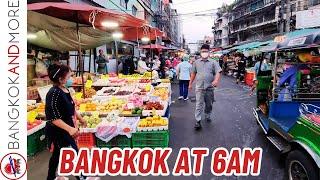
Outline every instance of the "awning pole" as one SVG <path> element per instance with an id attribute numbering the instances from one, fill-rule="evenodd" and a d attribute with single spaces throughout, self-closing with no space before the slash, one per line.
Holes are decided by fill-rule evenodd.
<path id="1" fill-rule="evenodd" d="M 276 83 L 277 69 L 278 54 L 278 52 L 276 49 L 275 55 L 274 70 L 273 74 L 274 72 L 273 82 L 273 87 L 272 98 L 274 102 L 275 99 L 275 93 Z"/>
<path id="2" fill-rule="evenodd" d="M 137 39 L 138 51 L 138 55 L 140 58 L 140 50 L 139 37 L 138 28 L 136 27 Z"/>
<path id="3" fill-rule="evenodd" d="M 78 54 L 79 56 L 80 70 L 82 82 L 83 96 L 85 99 L 85 86 L 84 81 L 83 70 L 84 72 L 83 62 L 81 48 L 81 42 L 79 29 L 78 16 L 78 12 L 77 15 L 77 22 L 76 26 L 77 30 L 78 42 Z"/>

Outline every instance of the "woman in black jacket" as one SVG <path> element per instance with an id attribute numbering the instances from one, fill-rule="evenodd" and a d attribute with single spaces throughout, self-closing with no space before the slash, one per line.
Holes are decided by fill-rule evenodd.
<path id="1" fill-rule="evenodd" d="M 85 120 L 75 111 L 75 104 L 71 96 L 69 90 L 65 86 L 68 82 L 70 78 L 71 74 L 70 68 L 66 65 L 62 65 L 52 64 L 48 69 L 48 73 L 49 77 L 53 84 L 53 87 L 49 91 L 46 96 L 46 102 L 45 111 L 47 123 L 46 124 L 46 134 L 49 140 L 49 145 L 54 144 L 54 149 L 51 157 L 49 162 L 49 166 L 47 180 L 54 180 L 56 177 L 56 172 L 58 165 L 59 161 L 60 149 L 66 147 L 70 147 L 78 151 L 78 148 L 75 139 L 78 134 L 78 129 L 75 125 L 75 118 L 79 120 L 81 124 L 86 124 Z M 78 176 L 77 179 L 81 179 Z"/>

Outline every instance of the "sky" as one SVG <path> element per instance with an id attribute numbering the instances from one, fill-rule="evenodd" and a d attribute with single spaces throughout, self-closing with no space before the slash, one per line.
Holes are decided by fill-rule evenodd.
<path id="1" fill-rule="evenodd" d="M 217 11 L 213 10 L 220 7 L 224 4 L 230 4 L 235 0 L 173 0 L 173 8 L 176 8 L 182 20 L 183 32 L 185 36 L 187 43 L 194 43 L 198 40 L 203 40 L 205 35 L 213 36 L 211 27 L 213 26 L 214 19 L 211 15 Z M 203 16 L 196 16 L 193 14 L 187 14 L 189 13 L 193 13 L 195 12 L 199 12 L 195 14 L 200 14 Z"/>

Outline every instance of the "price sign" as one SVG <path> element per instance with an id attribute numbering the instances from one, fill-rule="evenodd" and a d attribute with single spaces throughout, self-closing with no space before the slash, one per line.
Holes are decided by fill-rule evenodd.
<path id="1" fill-rule="evenodd" d="M 150 96 L 149 99 L 149 101 L 155 102 L 159 102 L 160 101 L 160 97 L 156 96 Z"/>
<path id="2" fill-rule="evenodd" d="M 87 88 L 91 88 L 92 86 L 92 80 L 87 80 L 85 86 Z"/>
<path id="3" fill-rule="evenodd" d="M 128 103 L 127 105 L 128 109 L 134 109 L 134 104 L 132 103 Z"/>

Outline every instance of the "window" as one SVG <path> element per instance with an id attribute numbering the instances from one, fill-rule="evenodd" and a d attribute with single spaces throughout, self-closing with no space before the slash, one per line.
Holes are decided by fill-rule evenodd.
<path id="1" fill-rule="evenodd" d="M 126 8 L 126 4 L 125 0 L 120 0 L 120 6 L 124 7 L 125 8 Z"/>
<path id="2" fill-rule="evenodd" d="M 137 16 L 137 9 L 133 4 L 132 9 L 132 14 L 133 16 Z"/>

